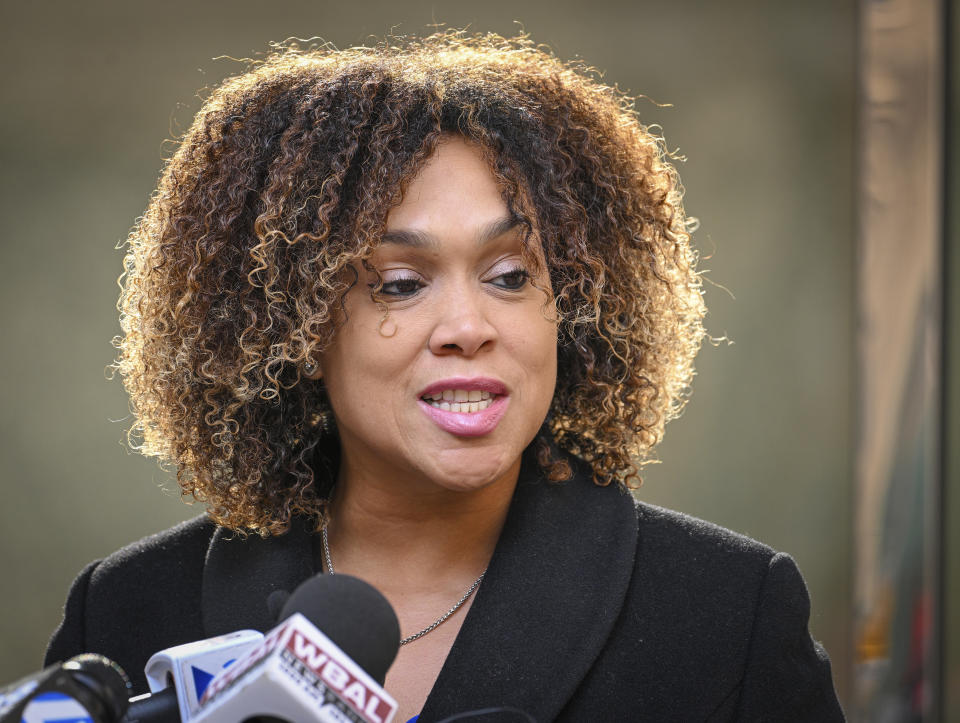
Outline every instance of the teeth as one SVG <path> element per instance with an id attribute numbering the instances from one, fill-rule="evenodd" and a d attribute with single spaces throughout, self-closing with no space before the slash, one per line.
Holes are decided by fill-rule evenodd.
<path id="1" fill-rule="evenodd" d="M 470 390 L 468 393 L 468 400 L 471 402 L 478 402 L 481 398 L 481 394 L 480 390 Z"/>
<path id="2" fill-rule="evenodd" d="M 437 400 L 437 395 L 432 395 L 428 398 L 423 399 L 428 402 L 434 407 L 446 411 L 461 413 L 473 413 L 481 411 L 489 407 L 493 400 L 488 392 L 484 392 L 487 396 L 477 401 L 453 402 Z"/>
<path id="3" fill-rule="evenodd" d="M 443 401 L 454 401 L 455 397 L 455 390 L 444 390 L 442 394 Z"/>

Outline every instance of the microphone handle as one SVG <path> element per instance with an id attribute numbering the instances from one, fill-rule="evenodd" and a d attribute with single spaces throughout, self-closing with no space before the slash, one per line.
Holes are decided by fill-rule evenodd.
<path id="1" fill-rule="evenodd" d="M 116 723 L 183 723 L 180 716 L 177 694 L 172 686 L 156 693 L 146 694 L 132 698 L 127 713 Z M 261 716 L 250 719 L 244 723 L 292 723 L 283 719 L 267 716 Z"/>
<path id="2" fill-rule="evenodd" d="M 182 723 L 179 710 L 178 698 L 174 687 L 170 686 L 156 693 L 146 694 L 132 698 L 126 714 L 118 723 Z"/>

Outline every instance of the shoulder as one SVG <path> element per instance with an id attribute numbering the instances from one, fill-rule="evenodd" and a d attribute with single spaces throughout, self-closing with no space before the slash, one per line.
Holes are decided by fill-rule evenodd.
<path id="1" fill-rule="evenodd" d="M 88 618 L 101 617 L 95 629 L 124 627 L 129 630 L 141 627 L 151 614 L 159 617 L 156 622 L 188 617 L 190 609 L 198 606 L 205 559 L 211 538 L 217 528 L 206 516 L 202 515 L 130 544 L 103 559 L 90 573 L 86 605 Z"/>
<path id="2" fill-rule="evenodd" d="M 117 662 L 135 678 L 142 667 L 143 651 L 153 651 L 202 636 L 199 604 L 206 552 L 217 526 L 203 515 L 137 541 L 86 567 L 72 584 L 65 606 L 63 620 L 53 635 L 46 656 L 47 663 L 64 659 L 83 652 L 98 652 Z"/>
<path id="3" fill-rule="evenodd" d="M 693 574 L 714 571 L 719 564 L 722 568 L 763 569 L 777 553 L 771 547 L 747 536 L 690 515 L 641 501 L 619 484 L 598 485 L 593 482 L 589 465 L 573 455 L 565 455 L 574 472 L 573 479 L 563 484 L 547 487 L 553 496 L 564 497 L 563 503 L 576 508 L 580 529 L 595 526 L 608 530 L 613 525 L 629 525 L 633 531 L 628 539 L 636 539 L 636 564 L 641 565 L 653 559 L 662 566 L 669 566 L 673 575 L 686 571 Z"/>
<path id="4" fill-rule="evenodd" d="M 161 532 L 147 536 L 120 549 L 103 559 L 95 568 L 91 577 L 91 585 L 97 585 L 107 580 L 120 582 L 131 577 L 140 578 L 148 576 L 156 582 L 162 582 L 165 578 L 181 576 L 185 569 L 198 565 L 202 566 L 207 548 L 216 529 L 215 524 L 205 515 L 200 515 Z"/>
<path id="5" fill-rule="evenodd" d="M 769 560 L 775 553 L 772 548 L 747 536 L 690 515 L 639 501 L 634 501 L 638 521 L 640 538 L 645 545 L 674 549 L 678 546 L 692 553 L 704 553 L 737 554 Z"/>
<path id="6" fill-rule="evenodd" d="M 655 590 L 660 601 L 674 596 L 697 600 L 696 610 L 737 608 L 746 612 L 753 607 L 771 562 L 779 554 L 770 547 L 747 536 L 686 514 L 641 502 L 635 502 L 637 521 L 637 541 L 633 578 L 634 586 L 646 596 Z"/>
<path id="7" fill-rule="evenodd" d="M 663 617 L 696 630 L 707 638 L 727 637 L 732 642 L 749 640 L 755 619 L 765 588 L 773 585 L 772 595 L 783 594 L 785 604 L 795 597 L 802 606 L 809 606 L 806 589 L 793 558 L 747 536 L 682 513 L 639 502 L 635 504 L 638 521 L 637 546 L 631 590 L 632 603 L 644 609 L 643 615 Z M 769 580 L 770 571 L 788 567 L 794 575 L 776 575 Z M 780 585 L 788 580 L 796 584 Z"/>
<path id="8" fill-rule="evenodd" d="M 637 501 L 638 538 L 634 577 L 639 574 L 646 586 L 664 590 L 679 588 L 695 597 L 708 596 L 698 603 L 700 608 L 739 608 L 752 619 L 763 603 L 771 603 L 805 618 L 809 615 L 809 597 L 806 585 L 795 561 L 790 555 L 749 537 L 695 517 Z"/>
<path id="9" fill-rule="evenodd" d="M 810 606 L 808 590 L 793 558 L 749 537 L 685 514 L 637 502 L 638 536 L 633 576 L 619 631 L 625 638 L 623 664 L 628 664 L 627 651 L 641 649 L 656 666 L 663 691 L 671 691 L 661 699 L 647 701 L 670 710 L 671 700 L 699 701 L 704 713 L 735 715 L 751 720 L 843 720 L 832 686 L 829 660 L 824 650 L 811 639 L 808 629 Z M 699 682 L 694 690 L 686 686 L 691 677 Z"/>
<path id="10" fill-rule="evenodd" d="M 637 565 L 655 563 L 656 567 L 669 567 L 669 576 L 675 580 L 688 577 L 713 579 L 719 577 L 737 580 L 739 586 L 748 581 L 758 584 L 763 580 L 768 566 L 778 553 L 766 544 L 713 523 L 682 513 L 641 502 L 635 502 L 638 524 Z"/>

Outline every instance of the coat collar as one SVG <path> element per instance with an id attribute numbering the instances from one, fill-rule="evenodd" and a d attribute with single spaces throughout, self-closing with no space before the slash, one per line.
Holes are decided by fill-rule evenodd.
<path id="1" fill-rule="evenodd" d="M 241 629 L 253 629 L 265 632 L 276 624 L 276 614 L 269 611 L 267 601 L 271 593 L 277 590 L 292 592 L 300 583 L 315 574 L 310 533 L 302 520 L 296 518 L 287 534 L 267 538 L 251 535 L 244 538 L 219 526 L 214 533 L 206 553 L 201 593 L 201 613 L 205 636 L 215 636 Z"/>
<path id="2" fill-rule="evenodd" d="M 616 485 L 601 488 L 592 483 L 588 467 L 573 458 L 575 478 L 559 484 L 545 482 L 528 454 L 525 460 L 507 519 L 486 574 L 421 714 L 421 721 L 436 720 L 457 713 L 493 706 L 512 706 L 525 711 L 541 722 L 555 719 L 596 660 L 612 630 L 623 605 L 633 569 L 637 540 L 637 518 L 632 498 Z M 263 539 L 252 536 L 243 539 L 219 528 L 210 542 L 205 565 L 201 604 L 205 634 L 212 636 L 243 628 L 266 630 L 275 625 L 265 600 L 275 589 L 290 591 L 316 572 L 310 531 L 299 522 L 284 536 Z"/>

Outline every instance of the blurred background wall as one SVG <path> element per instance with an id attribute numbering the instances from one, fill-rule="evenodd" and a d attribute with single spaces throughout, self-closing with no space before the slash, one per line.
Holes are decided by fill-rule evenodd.
<path id="1" fill-rule="evenodd" d="M 389 32 L 424 33 L 432 22 L 510 35 L 523 28 L 562 58 L 580 57 L 604 72 L 606 81 L 671 108 L 640 99 L 636 107 L 643 122 L 661 124 L 668 145 L 689 158 L 680 168 L 688 211 L 702 221 L 696 239 L 707 274 L 708 329 L 717 340 L 701 351 L 694 394 L 685 415 L 669 427 L 658 464 L 647 468 L 640 497 L 730 526 L 793 554 L 804 573 L 812 595 L 811 629 L 830 651 L 842 701 L 849 696 L 854 384 L 854 206 L 855 4 L 850 0 L 774 3 L 752 0 L 650 2 L 645 0 L 437 2 L 414 0 L 347 3 L 303 0 L 153 3 L 91 0 L 4 4 L 0 128 L 3 282 L 0 286 L 3 350 L 0 360 L 0 551 L 0 683 L 37 669 L 71 579 L 86 562 L 201 511 L 180 502 L 170 474 L 123 448 L 128 412 L 121 385 L 103 374 L 114 355 L 109 341 L 119 330 L 115 305 L 122 254 L 116 247 L 145 206 L 173 139 L 199 106 L 196 91 L 242 69 L 241 64 L 215 56 L 249 57 L 286 38 L 319 36 L 339 46 L 369 43 Z"/>

